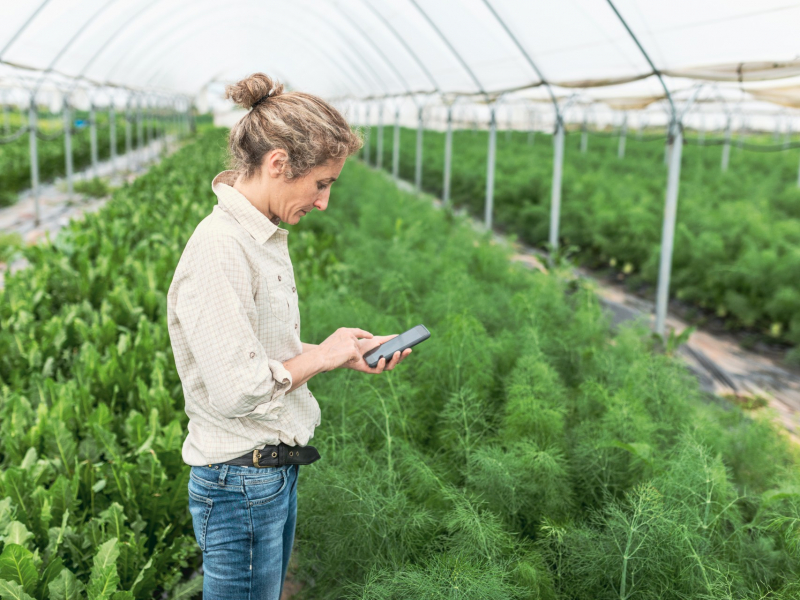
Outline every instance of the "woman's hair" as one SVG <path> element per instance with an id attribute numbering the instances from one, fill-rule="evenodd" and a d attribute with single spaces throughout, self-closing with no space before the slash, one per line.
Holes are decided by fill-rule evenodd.
<path id="1" fill-rule="evenodd" d="M 352 130 L 341 114 L 332 106 L 317 96 L 297 91 L 284 92 L 284 86 L 263 73 L 256 73 L 234 84 L 226 86 L 225 98 L 232 99 L 234 103 L 250 111 L 231 129 L 229 137 L 229 152 L 233 167 L 249 178 L 256 174 L 260 168 L 265 155 L 273 149 L 282 148 L 288 153 L 288 159 L 284 174 L 287 179 L 305 176 L 312 168 L 333 159 L 346 158 L 359 150 L 363 144 L 360 136 Z"/>

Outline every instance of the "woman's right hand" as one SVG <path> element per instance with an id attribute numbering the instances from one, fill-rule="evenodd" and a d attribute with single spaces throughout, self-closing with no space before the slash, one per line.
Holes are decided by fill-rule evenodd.
<path id="1" fill-rule="evenodd" d="M 374 336 L 370 332 L 357 328 L 348 328 L 344 327 L 338 329 L 316 348 L 322 362 L 323 371 L 328 371 L 357 362 L 362 358 L 362 354 L 359 339 L 370 339 Z"/>

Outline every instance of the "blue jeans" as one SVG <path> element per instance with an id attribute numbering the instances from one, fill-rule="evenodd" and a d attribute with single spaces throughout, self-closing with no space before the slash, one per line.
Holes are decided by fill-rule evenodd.
<path id="1" fill-rule="evenodd" d="M 203 553 L 203 600 L 279 600 L 283 586 L 294 539 L 296 519 L 296 491 L 299 466 L 293 465 L 264 469 L 219 464 L 192 468 L 188 488 L 190 509 L 196 540 Z"/>

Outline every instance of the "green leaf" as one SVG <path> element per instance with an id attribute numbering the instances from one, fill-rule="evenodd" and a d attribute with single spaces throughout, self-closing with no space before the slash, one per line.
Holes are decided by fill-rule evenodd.
<path id="1" fill-rule="evenodd" d="M 39 578 L 35 567 L 32 553 L 22 546 L 12 543 L 7 543 L 0 558 L 0 579 L 4 579 L 9 581 L 13 581 L 21 585 L 26 593 L 31 594 L 35 593 Z"/>
<path id="2" fill-rule="evenodd" d="M 76 577 L 72 572 L 67 569 L 63 569 L 55 580 L 49 584 L 48 588 L 50 595 L 50 600 L 80 600 L 84 586 Z"/>
<path id="3" fill-rule="evenodd" d="M 12 501 L 10 496 L 0 500 L 0 531 L 4 531 L 8 526 L 14 517 L 14 509 L 12 505 Z"/>
<path id="4" fill-rule="evenodd" d="M 90 600 L 107 600 L 116 592 L 119 584 L 119 578 L 116 567 L 116 561 L 119 555 L 118 538 L 112 538 L 99 547 L 98 551 L 94 558 L 88 590 L 88 595 Z"/>
<path id="5" fill-rule="evenodd" d="M 7 544 L 16 544 L 25 547 L 28 540 L 33 537 L 33 534 L 26 528 L 24 524 L 18 521 L 13 521 L 6 527 L 5 534 L 1 539 Z"/>
<path id="6" fill-rule="evenodd" d="M 618 440 L 614 440 L 607 445 L 623 449 L 641 460 L 649 466 L 653 467 L 652 456 L 652 448 L 649 444 L 641 443 L 632 443 L 630 444 L 622 442 Z"/>
<path id="7" fill-rule="evenodd" d="M 171 600 L 188 600 L 195 597 L 203 591 L 203 576 L 198 576 L 184 583 L 179 584 L 174 588 L 170 597 Z"/>
<path id="8" fill-rule="evenodd" d="M 33 597 L 26 593 L 20 585 L 14 581 L 11 581 L 0 579 L 0 597 L 4 600 L 35 600 Z"/>
<path id="9" fill-rule="evenodd" d="M 38 586 L 37 595 L 40 598 L 45 598 L 45 592 L 48 590 L 50 583 L 56 580 L 64 568 L 63 562 L 60 557 L 55 557 L 47 566 L 44 570 L 40 582 Z"/>
<path id="10" fill-rule="evenodd" d="M 119 555 L 118 538 L 112 538 L 100 546 L 93 560 L 92 577 L 96 574 L 110 566 L 114 566 Z"/>
<path id="11" fill-rule="evenodd" d="M 77 444 L 73 434 L 62 421 L 58 421 L 53 425 L 51 435 L 47 437 L 47 444 L 48 456 L 59 459 L 65 471 L 71 475 L 77 453 Z"/>
<path id="12" fill-rule="evenodd" d="M 117 573 L 116 566 L 112 564 L 102 569 L 92 569 L 92 577 L 88 589 L 88 594 L 89 600 L 109 600 L 117 590 L 120 581 Z"/>
<path id="13" fill-rule="evenodd" d="M 20 465 L 20 467 L 26 470 L 35 465 L 38 459 L 38 454 L 35 447 L 30 447 L 26 453 L 24 458 Z"/>

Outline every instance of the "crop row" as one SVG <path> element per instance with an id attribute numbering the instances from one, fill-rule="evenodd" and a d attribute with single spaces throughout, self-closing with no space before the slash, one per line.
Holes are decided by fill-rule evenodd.
<path id="1" fill-rule="evenodd" d="M 14 204 L 19 192 L 31 186 L 31 175 L 29 137 L 27 133 L 16 140 L 0 145 L 0 206 Z M 40 139 L 37 143 L 40 181 L 47 182 L 65 174 L 66 170 L 64 135 L 53 139 Z M 85 125 L 75 129 L 72 138 L 73 165 L 75 170 L 79 170 L 91 164 L 91 151 L 90 130 L 88 126 L 88 113 L 76 113 L 76 120 L 84 121 Z M 98 112 L 96 118 L 98 133 L 98 160 L 108 159 L 111 154 L 110 124 L 108 113 Z M 126 146 L 125 131 L 126 121 L 124 115 L 117 114 L 115 119 L 116 129 L 116 149 L 118 155 L 124 154 Z M 44 135 L 53 135 L 62 130 L 62 123 L 59 117 L 42 118 L 39 124 Z M 22 126 L 24 122 L 17 113 L 9 121 L 14 130 Z M 137 146 L 137 133 L 134 127 L 133 134 L 133 147 Z"/>
<path id="2" fill-rule="evenodd" d="M 794 344 L 800 343 L 800 191 L 797 185 L 798 158 L 796 152 L 756 153 L 732 147 L 730 170 L 720 171 L 721 146 L 699 146 L 696 139 L 683 152 L 671 285 L 672 298 L 699 309 L 696 318 L 724 318 L 729 326 L 754 331 L 761 336 Z M 635 287 L 657 282 L 666 180 L 663 141 L 639 141 L 636 135 L 628 135 L 626 157 L 617 158 L 617 138 L 590 136 L 587 153 L 580 153 L 580 133 L 567 135 L 563 180 L 560 233 L 563 246 L 577 246 L 580 260 L 593 267 L 613 267 Z M 548 240 L 553 151 L 551 137 L 538 132 L 532 145 L 527 132 L 499 132 L 493 222 L 527 242 L 542 247 Z M 453 145 L 452 198 L 455 205 L 467 207 L 475 216 L 483 216 L 486 181 L 487 132 L 455 131 Z M 441 196 L 443 186 L 444 133 L 424 131 L 423 189 Z M 416 130 L 401 129 L 400 176 L 413 181 Z M 386 128 L 383 167 L 391 169 L 391 129 Z M 371 162 L 376 163 L 376 127 L 372 127 Z"/>
<path id="3" fill-rule="evenodd" d="M 670 355 L 653 352 L 647 332 L 630 327 L 613 336 L 593 293 L 567 278 L 534 273 L 508 261 L 508 251 L 475 234 L 462 220 L 398 189 L 388 178 L 350 161 L 336 186 L 326 213 L 314 212 L 290 230 L 290 246 L 300 297 L 304 342 L 319 342 L 339 326 L 360 326 L 379 335 L 424 322 L 433 334 L 398 370 L 378 377 L 339 369 L 310 382 L 323 410 L 314 440 L 323 460 L 300 470 L 297 552 L 309 598 L 393 599 L 674 598 L 794 598 L 800 591 L 800 456 L 767 421 L 705 402 L 696 383 Z M 189 472 L 179 455 L 187 423 L 166 329 L 165 294 L 186 239 L 214 204 L 207 185 L 224 161 L 223 132 L 212 131 L 119 191 L 104 209 L 69 227 L 53 245 L 28 249 L 31 267 L 10 277 L 0 299 L 0 535 L 0 595 L 7 588 L 39 598 L 79 598 L 78 586 L 93 598 L 146 598 L 175 587 L 199 562 L 185 496 Z"/>

